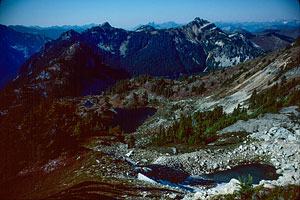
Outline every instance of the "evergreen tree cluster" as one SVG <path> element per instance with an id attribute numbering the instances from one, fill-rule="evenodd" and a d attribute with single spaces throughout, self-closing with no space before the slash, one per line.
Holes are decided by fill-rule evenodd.
<path id="1" fill-rule="evenodd" d="M 250 108 L 253 109 L 257 109 L 256 113 L 257 112 L 261 113 L 272 112 L 274 113 L 279 111 L 282 107 L 287 106 L 296 105 L 300 106 L 300 89 L 299 87 L 300 83 L 300 79 L 296 80 L 297 79 L 293 79 L 292 81 L 287 82 L 286 77 L 282 75 L 281 79 L 281 83 L 279 84 L 277 83 L 269 89 L 263 91 L 258 94 L 256 90 L 254 90 L 250 98 Z"/>
<path id="2" fill-rule="evenodd" d="M 127 80 L 120 80 L 116 82 L 116 84 L 111 87 L 110 86 L 107 90 L 107 93 L 112 94 L 119 94 L 124 93 L 130 90 L 130 80 L 126 79 Z"/>
<path id="3" fill-rule="evenodd" d="M 163 96 L 167 98 L 171 97 L 174 93 L 173 88 L 174 82 L 175 81 L 171 80 L 170 83 L 166 82 L 163 78 L 159 78 L 161 79 L 156 80 L 153 84 L 151 88 L 151 92 L 156 93 L 158 95 Z"/>
<path id="4" fill-rule="evenodd" d="M 282 107 L 294 105 L 300 106 L 300 79 L 294 79 L 288 82 L 287 81 L 285 76 L 281 76 L 281 84 L 276 84 L 270 88 L 263 91 L 258 94 L 256 90 L 253 91 L 249 101 L 249 109 L 253 110 L 252 114 L 247 114 L 248 110 L 238 105 L 230 115 L 223 112 L 223 108 L 219 106 L 211 111 L 198 112 L 190 116 L 181 116 L 180 119 L 167 129 L 161 127 L 157 136 L 153 141 L 154 144 L 180 143 L 197 144 L 207 144 L 217 139 L 216 132 L 224 128 L 233 124 L 238 120 L 247 120 L 261 114 L 269 112 L 275 113 L 279 111 Z"/>
<path id="5" fill-rule="evenodd" d="M 175 122 L 172 126 L 167 129 L 161 127 L 159 132 L 157 136 L 153 142 L 157 144 L 176 143 L 201 144 L 206 144 L 211 142 L 216 139 L 216 132 L 234 123 L 238 120 L 247 118 L 247 109 L 242 109 L 239 105 L 232 114 L 227 114 L 223 112 L 223 107 L 219 106 L 214 109 L 215 110 L 210 111 L 198 112 L 191 116 L 181 116 L 179 120 Z"/>
<path id="6" fill-rule="evenodd" d="M 141 85 L 142 84 L 144 84 L 149 81 L 153 79 L 152 78 L 151 76 L 146 74 L 141 74 L 143 75 L 140 75 L 137 77 L 135 79 L 136 82 Z"/>
<path id="7" fill-rule="evenodd" d="M 205 84 L 203 81 L 200 86 L 192 86 L 192 92 L 198 94 L 202 94 L 206 91 Z"/>

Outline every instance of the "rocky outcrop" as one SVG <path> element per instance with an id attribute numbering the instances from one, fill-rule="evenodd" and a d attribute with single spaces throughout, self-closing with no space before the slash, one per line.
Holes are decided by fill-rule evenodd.
<path id="1" fill-rule="evenodd" d="M 194 175 L 199 175 L 229 169 L 235 166 L 246 163 L 256 163 L 258 162 L 271 164 L 277 169 L 276 172 L 281 176 L 276 180 L 271 181 L 262 180 L 259 184 L 265 187 L 284 186 L 291 184 L 300 185 L 300 176 L 299 172 L 300 166 L 299 162 L 300 148 L 300 127 L 297 121 L 299 118 L 299 113 L 296 106 L 284 108 L 278 114 L 266 114 L 258 118 L 245 121 L 240 121 L 235 124 L 220 131 L 219 134 L 229 134 L 242 131 L 247 131 L 248 135 L 240 145 L 234 147 L 222 148 L 202 149 L 195 152 L 169 156 L 161 156 L 156 159 L 154 163 L 182 169 Z M 192 199 L 204 198 L 219 194 L 233 192 L 223 188 L 231 188 L 233 181 L 236 185 L 236 181 L 232 180 L 231 182 L 220 187 L 196 193 Z"/>
<path id="2" fill-rule="evenodd" d="M 214 24 L 200 18 L 196 18 L 195 20 L 186 25 L 172 29 L 164 30 L 155 29 L 151 26 L 143 26 L 134 31 L 129 31 L 101 25 L 101 26 L 92 28 L 86 31 L 82 35 L 82 41 L 90 45 L 95 46 L 99 54 L 104 57 L 105 63 L 112 66 L 124 68 L 133 74 L 144 74 L 170 76 L 182 73 L 189 73 L 207 71 L 216 68 L 230 67 L 244 61 L 257 57 L 263 53 L 262 49 L 256 47 L 244 37 L 239 35 L 231 36 L 218 29 Z"/>
<path id="3" fill-rule="evenodd" d="M 248 153 L 252 151 L 259 157 L 264 157 L 268 159 L 264 160 L 277 168 L 276 173 L 281 174 L 277 180 L 262 180 L 258 185 L 268 188 L 273 188 L 276 186 L 286 186 L 290 184 L 300 185 L 300 176 L 299 172 L 300 166 L 299 162 L 300 158 L 300 141 L 299 124 L 294 122 L 288 117 L 298 117 L 295 119 L 299 119 L 299 112 L 295 110 L 299 107 L 292 106 L 294 107 L 283 108 L 280 112 L 280 114 L 268 114 L 262 117 L 262 119 L 268 118 L 268 120 L 274 119 L 274 123 L 276 123 L 277 127 L 272 127 L 268 129 L 268 126 L 261 126 L 259 130 L 267 130 L 264 132 L 255 132 L 247 136 L 252 139 L 251 142 L 241 145 L 236 149 L 232 151 L 231 158 L 234 159 L 236 155 L 244 152 Z M 212 190 L 204 191 L 195 194 L 192 199 L 196 199 L 200 198 L 203 199 L 212 195 L 222 194 L 224 187 L 219 188 L 217 187 Z M 222 130 L 222 134 L 241 129 L 240 122 Z M 254 127 L 257 121 L 249 120 L 244 124 L 247 128 L 246 124 L 251 127 L 251 123 Z M 230 189 L 231 182 L 235 182 L 233 179 L 229 184 L 225 184 L 225 188 L 229 187 Z M 249 162 L 250 157 L 246 156 L 244 160 Z M 232 191 L 228 191 L 224 193 L 232 193 Z M 261 124 L 265 124 L 264 119 Z M 268 124 L 270 121 L 266 121 Z M 234 187 L 235 189 L 239 188 Z"/>
<path id="4" fill-rule="evenodd" d="M 81 42 L 76 42 L 79 36 L 79 34 L 72 30 L 65 33 L 54 43 L 46 45 L 43 49 L 25 62 L 20 69 L 19 75 L 11 84 L 16 88 L 30 88 L 46 97 L 56 96 L 54 97 L 74 96 L 85 95 L 94 93 L 98 93 L 102 90 L 114 84 L 118 80 L 129 77 L 129 74 L 123 70 L 113 69 L 103 63 L 102 59 L 90 48 L 85 44 Z"/>
<path id="5" fill-rule="evenodd" d="M 280 133 L 281 130 L 282 134 L 289 134 L 285 131 L 283 127 L 290 128 L 295 128 L 293 120 L 288 117 L 292 114 L 296 116 L 294 117 L 298 117 L 300 116 L 298 111 L 296 111 L 296 107 L 288 107 L 290 108 L 285 108 L 281 110 L 279 114 L 266 114 L 258 118 L 245 121 L 240 120 L 234 124 L 218 132 L 218 135 L 221 135 L 225 133 L 235 132 L 239 132 L 256 133 L 257 135 L 258 136 L 267 137 L 266 133 L 269 132 L 272 134 L 276 133 L 277 137 Z M 276 126 L 280 126 L 278 125 L 282 126 L 281 128 Z"/>

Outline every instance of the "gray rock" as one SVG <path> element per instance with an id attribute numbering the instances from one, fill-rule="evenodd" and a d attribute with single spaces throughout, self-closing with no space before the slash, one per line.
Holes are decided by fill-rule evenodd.
<path id="1" fill-rule="evenodd" d="M 135 151 L 132 150 L 130 151 L 126 154 L 125 155 L 126 157 L 130 157 L 133 153 Z"/>
<path id="2" fill-rule="evenodd" d="M 278 128 L 279 127 L 274 127 L 270 128 L 268 132 L 271 133 L 275 134 L 277 132 Z"/>
<path id="3" fill-rule="evenodd" d="M 295 116 L 299 116 L 300 113 L 296 110 L 298 107 L 299 106 L 289 106 L 291 107 L 286 107 L 282 108 L 279 112 L 282 114 L 294 114 Z"/>
<path id="4" fill-rule="evenodd" d="M 294 155 L 295 154 L 291 151 L 287 152 L 285 155 L 287 156 L 285 157 L 290 157 Z"/>
<path id="5" fill-rule="evenodd" d="M 171 148 L 173 153 L 174 154 L 176 155 L 177 153 L 177 149 L 174 147 Z"/>
<path id="6" fill-rule="evenodd" d="M 289 134 L 287 140 L 292 141 L 296 141 L 298 139 L 296 137 L 290 134 L 290 136 Z"/>
<path id="7" fill-rule="evenodd" d="M 281 128 L 277 128 L 275 133 L 273 130 L 274 134 L 274 138 L 282 139 L 284 140 L 288 139 L 289 135 L 293 136 L 292 135 L 292 133 L 288 130 L 284 128 L 280 127 Z M 291 139 L 293 139 L 292 137 Z"/>
<path id="8" fill-rule="evenodd" d="M 296 169 L 290 164 L 287 165 L 283 168 L 285 171 L 294 170 Z"/>

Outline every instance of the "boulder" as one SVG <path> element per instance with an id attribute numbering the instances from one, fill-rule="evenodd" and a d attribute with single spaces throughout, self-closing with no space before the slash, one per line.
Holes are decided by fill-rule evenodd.
<path id="1" fill-rule="evenodd" d="M 126 157 L 130 157 L 133 153 L 135 151 L 132 150 L 130 151 L 126 154 L 125 155 Z"/>
<path id="2" fill-rule="evenodd" d="M 291 140 L 295 140 L 296 139 L 290 131 L 282 127 L 278 128 L 276 127 L 274 127 L 270 129 L 269 132 L 272 132 L 274 134 L 274 138 L 282 139 L 283 140 L 287 140 L 289 137 Z"/>
<path id="3" fill-rule="evenodd" d="M 236 179 L 231 179 L 229 183 L 225 184 L 222 186 L 218 188 L 217 186 L 216 190 L 217 190 L 219 194 L 231 194 L 235 191 L 239 189 L 240 186 L 239 185 L 240 182 Z"/>

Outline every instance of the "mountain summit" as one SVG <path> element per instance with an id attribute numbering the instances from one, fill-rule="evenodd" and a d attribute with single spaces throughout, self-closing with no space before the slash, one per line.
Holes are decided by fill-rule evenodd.
<path id="1" fill-rule="evenodd" d="M 87 30 L 81 34 L 81 41 L 88 44 L 97 51 L 100 56 L 104 58 L 104 62 L 114 68 L 121 68 L 125 69 L 132 74 L 148 74 L 158 76 L 166 76 L 199 72 L 228 67 L 235 65 L 246 60 L 254 58 L 262 54 L 263 50 L 253 44 L 247 39 L 240 35 L 230 35 L 225 33 L 208 21 L 200 18 L 195 18 L 195 20 L 186 25 L 176 28 L 162 30 L 153 28 L 152 26 L 143 26 L 134 31 L 126 31 L 122 29 L 115 28 L 106 23 L 100 26 L 101 28 L 95 27 Z"/>
<path id="2" fill-rule="evenodd" d="M 100 26 L 105 29 L 108 29 L 113 27 L 107 22 L 106 22 L 101 25 Z"/>
<path id="3" fill-rule="evenodd" d="M 47 43 L 40 52 L 36 54 L 26 61 L 19 71 L 19 77 L 16 82 L 30 84 L 42 81 L 42 85 L 46 82 L 52 86 L 47 88 L 62 88 L 66 83 L 70 83 L 74 80 L 80 82 L 79 91 L 74 91 L 69 95 L 77 95 L 88 92 L 92 92 L 91 88 L 98 85 L 100 89 L 123 77 L 127 77 L 128 73 L 132 75 L 147 74 L 155 76 L 172 76 L 182 74 L 188 74 L 200 72 L 207 72 L 214 69 L 226 68 L 256 57 L 262 54 L 263 50 L 253 45 L 251 42 L 241 35 L 229 35 L 223 32 L 212 23 L 203 19 L 198 18 L 186 25 L 176 28 L 160 30 L 149 26 L 144 26 L 135 31 L 128 31 L 112 27 L 108 22 L 87 30 L 80 34 L 73 30 L 68 31 L 62 34 L 57 40 Z M 122 70 L 122 73 L 118 72 L 120 76 L 113 75 L 115 70 Z M 92 72 L 85 75 L 84 70 Z M 53 82 L 51 77 L 60 77 L 53 80 Z M 52 92 L 42 90 L 48 94 Z M 94 80 L 91 83 L 88 79 Z M 67 80 L 62 81 L 62 77 Z M 73 52 L 77 55 L 73 56 Z"/>

